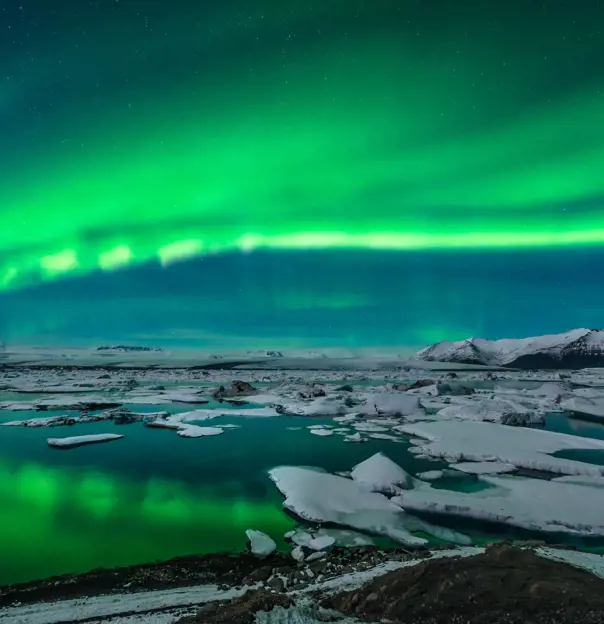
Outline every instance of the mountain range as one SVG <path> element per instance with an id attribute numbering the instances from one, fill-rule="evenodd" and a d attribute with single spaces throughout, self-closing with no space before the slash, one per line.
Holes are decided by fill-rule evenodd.
<path id="1" fill-rule="evenodd" d="M 417 357 L 425 361 L 442 362 L 449 362 L 528 369 L 573 369 L 604 366 L 604 330 L 582 328 L 563 333 L 518 339 L 505 339 L 493 340 L 474 338 L 453 342 L 445 341 L 434 344 L 418 352 Z"/>

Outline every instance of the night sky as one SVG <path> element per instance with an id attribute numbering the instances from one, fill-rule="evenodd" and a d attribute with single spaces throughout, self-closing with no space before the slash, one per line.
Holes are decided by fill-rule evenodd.
<path id="1" fill-rule="evenodd" d="M 109 341 L 184 347 L 228 348 L 346 346 L 416 346 L 446 338 L 520 336 L 604 325 L 604 3 L 597 0 L 115 0 L 0 0 L 0 338 L 10 343 L 87 346 Z"/>

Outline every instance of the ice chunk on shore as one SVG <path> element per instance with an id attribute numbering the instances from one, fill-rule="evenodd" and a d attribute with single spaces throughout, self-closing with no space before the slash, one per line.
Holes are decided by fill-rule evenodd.
<path id="1" fill-rule="evenodd" d="M 551 457 L 550 453 L 571 449 L 585 449 L 604 450 L 604 440 L 599 440 L 535 429 L 511 427 L 503 425 L 468 421 L 456 422 L 446 421 L 401 425 L 394 428 L 407 435 L 425 438 L 423 442 L 415 439 L 411 442 L 417 445 L 417 453 L 447 460 L 452 462 L 475 461 L 495 461 L 511 464 L 519 468 L 549 471 L 559 474 L 592 475 L 597 476 L 604 474 L 604 467 L 594 465 L 584 462 Z"/>
<path id="2" fill-rule="evenodd" d="M 415 479 L 399 466 L 382 453 L 377 453 L 364 461 L 356 465 L 351 472 L 352 479 L 359 484 L 370 491 L 377 492 L 388 495 L 394 495 L 399 492 L 399 488 L 408 489 L 414 486 Z"/>
<path id="3" fill-rule="evenodd" d="M 302 546 L 296 546 L 293 550 L 292 548 L 291 554 L 292 558 L 298 562 L 300 562 L 304 560 L 304 553 L 301 547 Z"/>
<path id="4" fill-rule="evenodd" d="M 328 536 L 334 539 L 336 545 L 344 547 L 350 547 L 373 546 L 375 542 L 368 536 L 355 531 L 340 529 L 327 529 L 321 528 L 316 533 L 316 537 Z"/>
<path id="5" fill-rule="evenodd" d="M 496 462 L 465 462 L 449 465 L 450 468 L 464 473 L 477 475 L 484 474 L 500 474 L 517 471 L 517 469 L 514 465 L 506 463 Z"/>
<path id="6" fill-rule="evenodd" d="M 336 541 L 334 537 L 327 535 L 322 535 L 312 539 L 307 545 L 309 549 L 313 550 L 318 551 L 324 550 L 334 545 Z"/>
<path id="7" fill-rule="evenodd" d="M 479 478 L 494 487 L 473 493 L 451 491 L 426 487 L 408 491 L 402 496 L 391 500 L 407 511 L 429 512 L 494 522 L 536 531 L 573 534 L 588 537 L 604 537 L 604 497 L 595 495 L 592 487 L 568 483 L 508 476 Z"/>
<path id="8" fill-rule="evenodd" d="M 284 507 L 306 521 L 321 523 L 327 522 L 367 531 L 376 534 L 388 536 L 403 543 L 416 546 L 425 544 L 426 540 L 414 536 L 405 529 L 406 517 L 399 506 L 392 503 L 383 495 L 371 492 L 351 480 L 303 467 L 283 466 L 269 470 L 270 477 L 285 497 Z"/>
<path id="9" fill-rule="evenodd" d="M 95 434 L 91 435 L 87 435 L 57 438 L 48 438 L 47 442 L 49 446 L 57 448 L 72 448 L 85 445 L 110 441 L 119 439 L 124 437 L 123 435 L 115 434 Z"/>
<path id="10" fill-rule="evenodd" d="M 249 529 L 245 531 L 249 541 L 250 552 L 261 559 L 266 557 L 276 550 L 277 546 L 275 541 L 266 534 L 260 531 Z"/>

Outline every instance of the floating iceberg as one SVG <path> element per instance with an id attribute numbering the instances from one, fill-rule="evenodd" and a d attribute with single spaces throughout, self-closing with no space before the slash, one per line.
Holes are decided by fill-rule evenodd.
<path id="1" fill-rule="evenodd" d="M 125 437 L 123 435 L 115 434 L 94 434 L 92 435 L 87 435 L 57 438 L 48 438 L 47 442 L 49 446 L 57 448 L 72 448 L 85 445 L 111 441 Z"/>

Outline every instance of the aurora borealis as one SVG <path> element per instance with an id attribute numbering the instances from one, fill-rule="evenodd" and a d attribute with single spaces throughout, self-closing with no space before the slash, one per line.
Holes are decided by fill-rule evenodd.
<path id="1" fill-rule="evenodd" d="M 148 341 L 160 336 L 177 344 L 262 346 L 422 344 L 427 341 L 477 334 L 495 337 L 600 325 L 603 297 L 589 280 L 603 267 L 604 215 L 604 6 L 597 0 L 584 0 L 580 7 L 567 0 L 460 1 L 422 0 L 275 0 L 215 2 L 115 0 L 49 2 L 28 0 L 2 4 L 0 30 L 0 327 L 8 341 L 91 344 L 104 338 Z"/>

